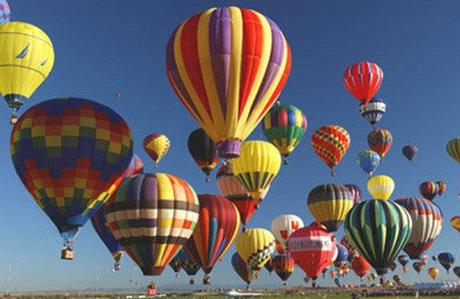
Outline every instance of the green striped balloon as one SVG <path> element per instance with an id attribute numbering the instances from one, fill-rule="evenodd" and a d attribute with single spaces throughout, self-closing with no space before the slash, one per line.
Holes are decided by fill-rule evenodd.
<path id="1" fill-rule="evenodd" d="M 355 249 L 356 248 L 375 269 L 379 275 L 384 275 L 392 263 L 409 240 L 412 229 L 412 220 L 407 210 L 393 201 L 369 200 L 355 205 L 348 214 L 345 220 L 345 233 L 347 238 Z"/>
<path id="2" fill-rule="evenodd" d="M 446 149 L 448 153 L 451 157 L 453 159 L 459 163 L 460 163 L 460 138 L 453 138 L 447 143 L 446 148 Z"/>

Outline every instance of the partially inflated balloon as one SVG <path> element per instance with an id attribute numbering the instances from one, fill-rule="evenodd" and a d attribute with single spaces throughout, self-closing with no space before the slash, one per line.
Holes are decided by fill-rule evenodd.
<path id="1" fill-rule="evenodd" d="M 65 249 L 70 251 L 73 240 L 79 230 L 110 197 L 105 191 L 117 181 L 130 163 L 133 153 L 133 147 L 130 130 L 125 122 L 116 112 L 105 106 L 89 100 L 74 98 L 60 98 L 39 103 L 28 110 L 20 117 L 11 134 L 10 143 L 11 157 L 17 173 L 23 183 L 36 202 L 57 227 L 65 242 Z"/>
<path id="2" fill-rule="evenodd" d="M 439 187 L 436 182 L 432 181 L 423 181 L 419 186 L 419 193 L 425 198 L 432 201 L 438 194 L 439 190 Z"/>
<path id="3" fill-rule="evenodd" d="M 325 268 L 329 266 L 333 257 L 335 251 L 337 250 L 335 237 L 332 234 L 325 230 L 323 226 L 317 222 L 315 222 L 306 227 L 302 228 L 294 232 L 289 239 L 287 248 L 292 257 L 299 266 L 306 274 L 310 278 L 314 280 L 320 275 Z"/>
<path id="4" fill-rule="evenodd" d="M 348 132 L 342 127 L 335 125 L 327 125 L 315 130 L 311 138 L 311 143 L 314 150 L 318 157 L 319 157 L 324 161 L 331 171 L 331 175 L 335 175 L 334 170 L 333 172 L 334 167 L 338 165 L 348 150 L 350 143 L 350 136 Z"/>
<path id="5" fill-rule="evenodd" d="M 234 7 L 210 8 L 187 19 L 173 32 L 167 46 L 166 55 L 167 76 L 172 86 L 182 103 L 206 132 L 216 143 L 220 157 L 233 158 L 239 155 L 241 142 L 247 138 L 277 99 L 289 75 L 291 64 L 291 54 L 287 42 L 278 26 L 271 20 L 256 11 Z"/>
<path id="6" fill-rule="evenodd" d="M 278 255 L 274 257 L 273 258 L 273 266 L 274 270 L 278 276 L 282 281 L 285 281 L 291 276 L 295 269 L 295 262 L 293 258 L 287 255 Z"/>
<path id="7" fill-rule="evenodd" d="M 411 234 L 412 222 L 408 211 L 401 206 L 391 201 L 374 200 L 370 200 L 354 206 L 347 216 L 345 223 L 345 231 L 347 238 L 350 242 L 368 262 L 372 265 L 379 275 L 385 274 L 392 263 L 409 240 Z"/>
<path id="8" fill-rule="evenodd" d="M 456 216 L 452 217 L 450 222 L 452 227 L 455 229 L 459 232 L 460 232 L 460 216 Z"/>
<path id="9" fill-rule="evenodd" d="M 271 257 L 274 251 L 275 247 L 275 239 L 272 233 L 266 229 L 258 228 L 252 228 L 238 234 L 236 241 L 236 248 L 238 253 L 241 257 L 248 265 L 252 270 L 256 271 L 260 270 Z"/>
<path id="10" fill-rule="evenodd" d="M 281 158 L 278 150 L 270 143 L 262 141 L 248 141 L 243 143 L 239 157 L 231 160 L 230 162 L 233 168 L 234 173 L 249 192 L 253 198 L 261 199 L 266 192 L 271 183 L 276 176 L 281 166 Z"/>
<path id="11" fill-rule="evenodd" d="M 442 181 L 437 181 L 436 183 L 438 187 L 438 195 L 440 196 L 445 193 L 447 189 L 447 185 L 446 182 Z"/>
<path id="12" fill-rule="evenodd" d="M 287 241 L 292 233 L 301 228 L 305 226 L 302 219 L 295 215 L 291 214 L 283 214 L 273 219 L 271 226 L 271 230 L 277 240 L 283 248 L 286 248 Z"/>
<path id="13" fill-rule="evenodd" d="M 250 284 L 254 277 L 253 272 L 247 264 L 240 256 L 236 251 L 231 258 L 231 263 L 234 270 L 245 283 L 246 281 L 248 288 Z"/>
<path id="14" fill-rule="evenodd" d="M 249 193 L 245 187 L 240 181 L 233 173 L 233 168 L 231 164 L 223 164 L 219 169 L 216 175 L 216 180 L 217 186 L 221 194 L 231 201 L 237 208 L 240 214 L 243 225 L 246 225 L 249 220 L 257 208 L 260 202 L 260 199 L 252 197 Z"/>
<path id="15" fill-rule="evenodd" d="M 359 186 L 352 184 L 345 184 L 344 186 L 349 190 L 352 195 L 352 197 L 355 205 L 361 201 L 361 195 L 362 193 L 360 188 L 359 187 Z"/>
<path id="16" fill-rule="evenodd" d="M 418 148 L 413 144 L 409 145 L 407 145 L 402 148 L 402 152 L 405 157 L 410 161 L 414 158 L 418 150 Z"/>
<path id="17" fill-rule="evenodd" d="M 305 115 L 301 110 L 294 106 L 290 105 L 275 105 L 265 116 L 262 125 L 263 132 L 268 141 L 275 145 L 277 147 L 284 159 L 285 164 L 287 164 L 287 158 L 297 146 L 305 134 L 307 127 L 307 120 Z"/>
<path id="18" fill-rule="evenodd" d="M 163 157 L 167 154 L 169 150 L 171 145 L 170 141 L 166 135 L 159 133 L 152 133 L 145 137 L 143 141 L 144 150 L 157 165 Z"/>
<path id="19" fill-rule="evenodd" d="M 373 126 L 379 122 L 385 113 L 386 111 L 386 105 L 383 101 L 382 99 L 376 98 L 375 97 L 370 100 L 368 104 L 361 104 L 359 108 L 361 116 L 366 118 L 372 126 Z"/>
<path id="20" fill-rule="evenodd" d="M 209 137 L 202 128 L 195 130 L 189 135 L 188 142 L 188 148 L 191 155 L 200 168 L 206 175 L 206 181 L 209 181 L 209 176 L 211 172 L 216 166 L 218 164 L 219 160 L 214 142 Z"/>
<path id="21" fill-rule="evenodd" d="M 371 267 L 371 266 L 362 255 L 357 256 L 359 257 L 354 258 L 351 262 L 351 267 L 357 276 L 361 278 L 362 279 L 369 271 Z"/>
<path id="22" fill-rule="evenodd" d="M 439 263 L 445 268 L 448 273 L 451 267 L 455 262 L 455 257 L 449 252 L 443 252 L 439 254 L 437 258 Z"/>
<path id="23" fill-rule="evenodd" d="M 404 207 L 410 214 L 412 221 L 412 234 L 407 244 L 404 248 L 404 251 L 408 254 L 411 259 L 415 259 L 420 258 L 420 255 L 431 247 L 436 238 L 442 230 L 442 217 L 440 209 L 434 204 L 424 198 L 411 197 L 407 198 L 403 198 L 395 200 L 395 202 Z"/>
<path id="24" fill-rule="evenodd" d="M 393 193 L 395 186 L 393 179 L 391 177 L 384 175 L 378 175 L 369 179 L 367 183 L 367 188 L 373 199 L 384 200 L 388 200 L 391 196 Z"/>
<path id="25" fill-rule="evenodd" d="M 383 159 L 387 153 L 388 153 L 391 148 L 393 140 L 393 138 L 391 132 L 385 129 L 373 129 L 368 135 L 368 145 L 370 149 L 378 153 L 381 157 Z"/>
<path id="26" fill-rule="evenodd" d="M 358 164 L 362 170 L 370 176 L 372 176 L 375 171 L 379 165 L 381 160 L 380 155 L 377 153 L 371 150 L 367 150 L 362 152 L 358 155 L 358 161 L 357 159 Z"/>
<path id="27" fill-rule="evenodd" d="M 54 64 L 54 49 L 51 41 L 45 32 L 33 25 L 22 22 L 8 22 L 0 25 L 0 49 L 4 49 L 0 55 L 0 92 L 4 97 L 9 107 L 12 111 L 11 124 L 16 123 L 16 115 L 21 107 L 32 95 L 48 76 Z"/>
<path id="28" fill-rule="evenodd" d="M 144 275 L 160 275 L 165 267 L 191 236 L 198 219 L 199 201 L 192 187 L 185 181 L 175 176 L 161 173 L 153 174 L 138 174 L 128 177 L 120 187 L 113 201 L 109 203 L 105 209 L 107 224 L 109 228 L 128 254 L 141 269 Z"/>
<path id="29" fill-rule="evenodd" d="M 449 141 L 446 146 L 447 153 L 451 156 L 452 159 L 459 163 L 460 163 L 460 138 L 454 138 Z"/>
<path id="30" fill-rule="evenodd" d="M 240 226 L 240 217 L 237 209 L 229 200 L 222 196 L 207 194 L 198 195 L 200 207 L 199 212 L 199 217 L 197 226 L 191 238 L 184 247 L 184 250 L 197 261 L 199 262 L 204 272 L 208 274 L 212 271 L 217 262 L 221 260 L 233 242 L 236 236 Z"/>
<path id="31" fill-rule="evenodd" d="M 0 3 L 0 23 L 5 23 L 10 21 L 10 17 L 11 13 L 10 11 L 10 7 L 7 1 L 5 0 L 1 0 Z"/>
<path id="32" fill-rule="evenodd" d="M 337 231 L 340 226 L 343 222 L 347 214 L 353 206 L 354 202 L 351 194 L 345 186 L 340 184 L 323 184 L 325 185 L 320 185 L 311 190 L 308 195 L 307 204 L 309 210 L 316 220 L 326 227 L 331 232 Z"/>
<path id="33" fill-rule="evenodd" d="M 362 61 L 347 67 L 344 74 L 343 78 L 343 82 L 346 88 L 350 93 L 353 96 L 363 104 L 367 105 L 371 99 L 375 96 L 381 85 L 383 78 L 383 72 L 381 68 L 376 64 L 371 62 L 366 61 Z"/>
<path id="34" fill-rule="evenodd" d="M 434 267 L 430 267 L 427 271 L 430 277 L 434 280 L 438 277 L 439 273 L 439 269 L 438 269 Z"/>

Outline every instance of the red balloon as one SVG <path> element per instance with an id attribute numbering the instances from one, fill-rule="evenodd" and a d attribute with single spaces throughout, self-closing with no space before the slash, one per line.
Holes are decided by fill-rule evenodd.
<path id="1" fill-rule="evenodd" d="M 381 68 L 376 64 L 371 62 L 363 61 L 364 62 L 359 62 L 352 65 L 347 68 L 344 73 L 343 82 L 347 90 L 358 100 L 362 102 L 362 104 L 367 105 L 377 92 L 381 85 L 383 78 L 383 72 Z"/>
<path id="2" fill-rule="evenodd" d="M 330 265 L 335 252 L 337 249 L 336 241 L 334 235 L 330 233 L 319 222 L 314 222 L 307 227 L 302 228 L 292 233 L 287 243 L 287 249 L 295 261 L 308 277 L 314 280 L 322 273 L 322 271 Z"/>
<path id="3" fill-rule="evenodd" d="M 358 277 L 362 278 L 370 271 L 371 267 L 371 266 L 364 257 L 365 256 L 359 255 L 358 257 L 354 258 L 351 262 L 351 266 L 353 270 Z"/>

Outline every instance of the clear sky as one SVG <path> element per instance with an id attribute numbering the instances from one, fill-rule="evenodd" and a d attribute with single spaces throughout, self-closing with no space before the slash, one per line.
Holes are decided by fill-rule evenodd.
<path id="1" fill-rule="evenodd" d="M 186 145 L 187 135 L 198 126 L 178 100 L 167 80 L 165 72 L 165 47 L 171 31 L 187 17 L 212 6 L 235 5 L 254 9 L 270 17 L 281 27 L 292 49 L 292 72 L 281 97 L 283 102 L 296 105 L 306 113 L 308 120 L 308 133 L 291 157 L 289 166 L 282 168 L 268 195 L 250 222 L 249 227 L 269 227 L 273 218 L 282 213 L 296 213 L 308 224 L 313 220 L 306 207 L 307 193 L 317 185 L 330 182 L 359 184 L 365 192 L 363 198 L 369 198 L 365 185 L 367 177 L 354 162 L 358 153 L 367 148 L 366 136 L 372 127 L 358 114 L 358 102 L 351 97 L 342 85 L 342 75 L 346 65 L 362 60 L 375 61 L 384 69 L 385 77 L 379 94 L 389 106 L 380 126 L 390 130 L 394 137 L 394 146 L 377 172 L 394 178 L 397 186 L 393 198 L 417 195 L 418 183 L 428 179 L 444 179 L 448 185 L 446 194 L 436 200 L 443 211 L 446 223 L 429 256 L 448 249 L 460 259 L 459 234 L 448 225 L 450 218 L 460 212 L 460 202 L 457 198 L 460 167 L 446 154 L 445 145 L 450 138 L 459 136 L 460 38 L 460 1 L 444 1 L 419 0 L 355 1 L 155 1 L 87 0 L 73 1 L 51 0 L 10 0 L 13 20 L 30 22 L 44 29 L 53 41 L 56 54 L 55 66 L 48 79 L 38 90 L 25 108 L 46 99 L 63 96 L 74 96 L 88 98 L 112 107 L 126 119 L 132 130 L 135 140 L 135 152 L 145 161 L 147 171 L 155 169 L 142 148 L 143 136 L 154 131 L 164 132 L 172 140 L 172 149 L 161 163 L 160 170 L 177 175 L 187 180 L 198 193 L 217 193 L 214 179 L 208 185 L 189 155 Z M 151 278 L 144 278 L 127 256 L 123 260 L 121 273 L 111 274 L 112 258 L 88 222 L 75 243 L 76 256 L 73 262 L 60 260 L 61 239 L 56 229 L 34 202 L 15 173 L 9 154 L 9 112 L 5 105 L 0 105 L 0 136 L 4 139 L 0 146 L 1 201 L 0 216 L 0 290 L 68 289 L 133 287 L 130 278 L 145 286 Z M 351 134 L 351 147 L 337 171 L 338 175 L 332 179 L 326 166 L 315 155 L 310 145 L 310 137 L 314 129 L 327 124 L 343 125 Z M 212 279 L 214 284 L 241 283 L 229 264 L 233 247 L 220 265 L 216 266 Z M 401 146 L 415 142 L 420 149 L 414 161 L 409 164 L 401 155 Z M 154 280 L 161 285 L 187 281 L 183 272 L 177 281 L 169 267 L 161 277 Z M 262 270 L 261 279 L 253 285 L 281 284 L 277 277 Z M 417 276 L 412 271 L 402 277 L 406 282 L 430 280 L 425 271 Z M 303 275 L 298 268 L 288 283 L 300 285 Z M 260 127 L 255 130 L 250 139 L 263 139 Z M 447 275 L 442 268 L 440 279 L 456 279 L 452 273 Z M 122 99 L 113 97 L 116 90 L 121 90 Z M 343 282 L 356 283 L 350 274 Z"/>

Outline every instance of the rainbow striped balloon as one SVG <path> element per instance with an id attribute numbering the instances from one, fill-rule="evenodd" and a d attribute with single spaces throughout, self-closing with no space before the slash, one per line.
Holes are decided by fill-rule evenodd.
<path id="1" fill-rule="evenodd" d="M 220 157 L 231 158 L 239 156 L 241 143 L 247 138 L 277 99 L 288 77 L 291 66 L 291 53 L 287 42 L 278 26 L 271 20 L 256 11 L 234 7 L 210 8 L 187 19 L 174 31 L 168 43 L 166 53 L 167 76 L 174 90 L 185 107 L 216 144 Z"/>

